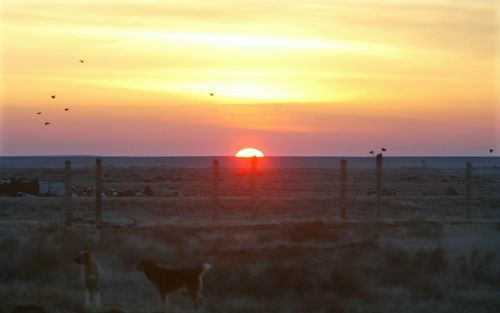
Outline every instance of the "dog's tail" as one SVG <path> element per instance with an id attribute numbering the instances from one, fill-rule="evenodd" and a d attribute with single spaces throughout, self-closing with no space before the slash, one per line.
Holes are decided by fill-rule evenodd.
<path id="1" fill-rule="evenodd" d="M 210 270 L 212 267 L 213 266 L 208 263 L 206 261 L 204 264 L 203 262 L 202 269 L 202 273 L 206 273 L 205 272 Z"/>

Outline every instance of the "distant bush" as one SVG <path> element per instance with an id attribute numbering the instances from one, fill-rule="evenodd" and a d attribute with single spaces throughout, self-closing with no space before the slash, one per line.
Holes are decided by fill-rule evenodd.
<path id="1" fill-rule="evenodd" d="M 270 291 L 275 294 L 292 293 L 298 296 L 303 296 L 305 292 L 311 289 L 314 285 L 311 280 L 314 278 L 310 267 L 306 264 L 299 264 L 292 266 L 272 265 L 267 267 L 261 274 L 263 279 L 269 283 Z"/>
<path id="2" fill-rule="evenodd" d="M 228 297 L 232 297 L 240 295 L 245 295 L 246 297 L 253 298 L 265 297 L 268 291 L 269 281 L 268 279 L 256 273 L 248 266 L 241 266 L 241 262 L 228 262 L 228 260 L 221 261 L 216 261 L 216 266 L 211 270 L 210 275 L 208 275 L 205 283 L 208 289 L 212 290 L 215 296 Z"/>
<path id="3" fill-rule="evenodd" d="M 40 242 L 34 241 L 29 243 L 22 249 L 26 249 L 24 258 L 19 262 L 19 266 L 17 269 L 17 277 L 26 280 L 46 280 L 52 277 L 64 266 L 68 264 L 68 260 L 62 258 L 57 248 L 45 242 Z"/>
<path id="4" fill-rule="evenodd" d="M 431 300 L 440 301 L 445 298 L 445 294 L 439 285 L 435 283 L 432 276 L 428 275 L 419 275 L 419 277 L 411 284 L 410 289 L 415 300 Z"/>
<path id="5" fill-rule="evenodd" d="M 333 290 L 339 297 L 356 297 L 365 299 L 368 298 L 369 294 L 365 286 L 366 281 L 362 278 L 360 270 L 355 267 L 344 265 L 336 264 L 330 274 L 330 283 Z"/>
<path id="6" fill-rule="evenodd" d="M 329 226 L 321 220 L 316 220 L 316 221 L 300 223 L 286 227 L 284 235 L 292 241 L 300 242 L 307 241 L 327 241 L 335 239 L 338 235 L 330 231 Z"/>
<path id="7" fill-rule="evenodd" d="M 442 223 L 438 223 L 423 221 L 417 221 L 411 222 L 406 224 L 407 235 L 410 237 L 423 238 L 429 238 L 436 239 L 441 237 L 443 233 L 443 227 Z"/>
<path id="8" fill-rule="evenodd" d="M 1 252 L 0 255 L 0 281 L 5 282 L 13 280 L 16 276 L 16 272 L 18 259 L 17 255 L 18 251 L 18 247 L 21 245 L 19 239 L 12 237 L 3 239 L 0 243 Z"/>
<path id="9" fill-rule="evenodd" d="M 496 278 L 495 280 L 493 269 L 491 268 L 496 258 L 496 252 L 487 252 L 483 257 L 474 269 L 473 272 L 474 278 L 478 281 L 484 283 L 490 283 L 495 282 Z M 496 281 L 496 283 L 500 285 L 500 282 Z"/>
<path id="10" fill-rule="evenodd" d="M 296 300 L 300 303 L 298 312 L 319 313 L 342 313 L 353 312 L 346 308 L 345 301 L 339 297 L 334 294 L 328 293 L 322 293 L 311 291 L 305 295 L 301 298 Z"/>
<path id="11" fill-rule="evenodd" d="M 448 267 L 448 261 L 443 249 L 439 247 L 432 250 L 417 250 L 413 256 L 403 249 L 389 249 L 384 252 L 384 263 L 374 272 L 382 285 L 407 287 L 413 290 L 414 288 L 421 289 L 425 289 L 427 282 L 423 281 L 419 281 L 423 276 L 440 273 Z"/>
<path id="12" fill-rule="evenodd" d="M 459 269 L 462 275 L 463 275 L 474 285 L 482 284 L 486 284 L 496 286 L 500 286 L 500 273 L 498 269 L 494 269 L 492 265 L 495 264 L 496 256 L 496 252 L 492 251 L 487 253 L 482 254 L 478 249 L 473 249 L 470 254 L 468 260 L 463 256 L 459 257 L 458 261 L 459 263 Z"/>
<path id="13" fill-rule="evenodd" d="M 14 252 L 18 247 L 20 245 L 20 241 L 18 238 L 14 237 L 9 237 L 2 239 L 0 242 L 0 250 L 5 254 L 10 254 Z"/>
<path id="14" fill-rule="evenodd" d="M 405 250 L 397 248 L 395 249 L 390 249 L 385 251 L 385 263 L 388 267 L 393 268 L 402 267 L 400 266 L 405 266 L 410 263 L 410 257 L 409 253 Z"/>
<path id="15" fill-rule="evenodd" d="M 291 265 L 269 264 L 250 265 L 241 259 L 224 257 L 223 259 L 214 260 L 215 265 L 213 269 L 207 277 L 206 284 L 208 289 L 213 290 L 217 295 L 225 297 L 242 295 L 256 299 L 279 299 L 287 295 L 299 298 L 315 288 L 319 288 L 323 281 L 328 279 L 328 278 L 314 272 L 310 265 L 299 262 L 295 262 Z"/>
<path id="16" fill-rule="evenodd" d="M 45 281 L 48 279 L 53 278 L 57 271 L 67 264 L 67 261 L 61 258 L 57 249 L 44 242 L 40 242 L 35 240 L 24 243 L 19 245 L 18 249 L 7 254 L 3 252 L 0 257 L 0 278 L 3 282 L 16 280 L 37 281 Z"/>
<path id="17" fill-rule="evenodd" d="M 420 249 L 416 251 L 414 259 L 415 271 L 422 271 L 428 273 L 436 274 L 441 272 L 448 267 L 448 261 L 444 251 L 440 246 L 431 251 L 427 251 Z"/>
<path id="18" fill-rule="evenodd" d="M 414 279 L 415 273 L 411 258 L 409 253 L 402 249 L 389 249 L 384 252 L 384 262 L 381 267 L 376 272 L 380 279 L 383 285 L 397 285 L 402 286 L 406 285 L 410 281 Z"/>

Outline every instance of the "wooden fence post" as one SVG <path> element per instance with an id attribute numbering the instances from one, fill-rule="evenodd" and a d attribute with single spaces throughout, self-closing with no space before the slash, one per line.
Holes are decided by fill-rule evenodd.
<path id="1" fill-rule="evenodd" d="M 96 188 L 95 192 L 96 206 L 96 226 L 97 228 L 101 228 L 102 218 L 102 161 L 100 158 L 96 159 Z"/>
<path id="2" fill-rule="evenodd" d="M 65 172 L 64 179 L 65 187 L 64 200 L 65 212 L 66 210 L 65 223 L 68 227 L 71 223 L 71 211 L 70 204 L 72 196 L 71 175 L 71 163 L 69 160 L 65 160 Z"/>
<path id="3" fill-rule="evenodd" d="M 347 186 L 346 188 L 347 172 L 347 161 L 341 158 L 340 163 L 340 188 L 339 192 L 340 198 L 340 205 L 341 209 L 340 214 L 341 219 L 346 219 L 346 194 Z"/>
<path id="4" fill-rule="evenodd" d="M 219 196 L 218 192 L 219 178 L 219 161 L 215 159 L 214 159 L 212 163 L 213 171 L 213 204 L 212 219 L 214 220 L 218 218 L 219 204 Z"/>
<path id="5" fill-rule="evenodd" d="M 466 219 L 470 219 L 471 209 L 471 195 L 472 175 L 472 165 L 470 161 L 466 163 L 466 210 L 465 215 Z"/>
<path id="6" fill-rule="evenodd" d="M 256 208 L 256 179 L 257 173 L 258 159 L 255 155 L 251 158 L 250 187 L 250 199 L 252 215 L 252 218 L 255 219 L 257 215 Z"/>
<path id="7" fill-rule="evenodd" d="M 382 190 L 382 163 L 383 157 L 381 153 L 377 155 L 376 160 L 376 194 L 377 200 L 376 198 L 377 217 L 380 217 L 381 211 Z"/>

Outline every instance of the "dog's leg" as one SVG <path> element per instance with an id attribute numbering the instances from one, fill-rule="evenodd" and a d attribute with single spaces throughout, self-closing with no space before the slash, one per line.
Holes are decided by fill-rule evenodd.
<path id="1" fill-rule="evenodd" d="M 95 302 L 96 306 L 101 306 L 101 295 L 99 290 L 96 291 Z"/>
<path id="2" fill-rule="evenodd" d="M 90 301 L 92 305 L 95 305 L 96 299 L 96 293 L 95 289 L 90 289 Z"/>
<path id="3" fill-rule="evenodd" d="M 167 312 L 167 305 L 168 299 L 167 295 L 163 290 L 159 290 L 160 297 L 161 303 L 162 308 L 161 309 L 162 311 Z"/>
<path id="4" fill-rule="evenodd" d="M 203 303 L 203 298 L 201 294 L 201 290 L 200 289 L 197 295 L 198 307 L 201 307 Z"/>
<path id="5" fill-rule="evenodd" d="M 162 306 L 163 305 L 166 303 L 167 299 L 166 293 L 160 290 L 159 289 L 159 294 Z"/>
<path id="6" fill-rule="evenodd" d="M 163 312 L 167 313 L 168 311 L 167 304 L 168 300 L 168 296 L 165 294 L 162 296 Z"/>
<path id="7" fill-rule="evenodd" d="M 91 294 L 89 290 L 87 288 L 85 291 L 85 306 L 87 306 L 91 304 Z"/>
<path id="8" fill-rule="evenodd" d="M 199 309 L 201 302 L 200 304 L 200 299 L 199 290 L 193 289 L 194 288 L 189 288 L 189 293 L 192 301 L 195 308 L 195 309 Z"/>

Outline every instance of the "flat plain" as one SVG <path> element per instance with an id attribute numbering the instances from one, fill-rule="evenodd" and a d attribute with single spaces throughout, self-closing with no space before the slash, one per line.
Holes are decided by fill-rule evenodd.
<path id="1" fill-rule="evenodd" d="M 72 170 L 73 197 L 66 203 L 62 197 L 0 197 L 0 311 L 9 312 L 15 305 L 30 304 L 42 307 L 48 312 L 70 312 L 118 310 L 137 313 L 163 311 L 157 292 L 135 265 L 142 259 L 156 259 L 166 266 L 179 268 L 209 262 L 214 267 L 205 275 L 204 302 L 201 312 L 497 312 L 500 306 L 500 171 L 497 158 L 474 167 L 471 181 L 471 202 L 467 201 L 465 167 L 428 166 L 390 167 L 383 170 L 383 194 L 379 215 L 376 208 L 374 168 L 347 168 L 347 197 L 343 202 L 339 197 L 339 168 L 262 168 L 254 178 L 245 168 L 221 167 L 219 171 L 217 216 L 214 216 L 214 180 L 211 166 L 193 168 L 154 166 L 103 166 L 103 224 L 98 230 L 95 223 L 95 196 L 81 194 L 81 190 L 95 190 L 95 170 L 91 167 L 77 167 Z M 80 249 L 90 250 L 101 267 L 102 308 L 84 307 L 84 296 L 79 267 L 71 261 Z M 63 182 L 65 169 L 56 167 L 4 167 L 0 169 L 0 179 L 37 178 L 41 181 Z M 167 312 L 196 312 L 186 294 L 180 291 L 169 296 Z M 340 206 L 346 207 L 346 219 L 340 217 Z M 253 178 L 255 183 L 253 202 L 251 182 Z"/>

